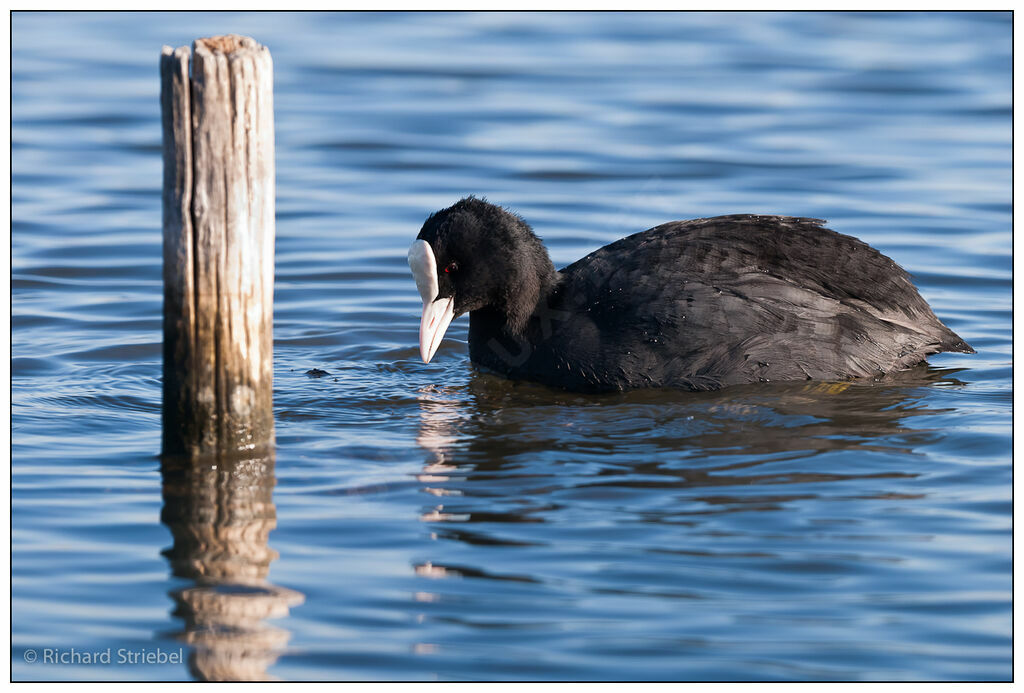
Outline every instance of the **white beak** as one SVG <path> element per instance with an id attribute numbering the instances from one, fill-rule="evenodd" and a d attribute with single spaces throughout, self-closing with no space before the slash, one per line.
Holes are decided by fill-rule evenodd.
<path id="1" fill-rule="evenodd" d="M 419 333 L 420 353 L 424 363 L 429 363 L 436 352 L 449 325 L 454 317 L 454 296 L 443 299 L 438 298 L 439 290 L 435 257 L 429 244 L 422 240 L 415 240 L 408 253 L 408 262 L 414 276 L 423 304 L 423 310 Z"/>

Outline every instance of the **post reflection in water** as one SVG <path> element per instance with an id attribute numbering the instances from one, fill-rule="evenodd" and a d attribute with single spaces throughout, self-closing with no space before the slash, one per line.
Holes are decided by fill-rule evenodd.
<path id="1" fill-rule="evenodd" d="M 165 457 L 162 464 L 164 506 L 160 518 L 173 534 L 173 545 L 164 551 L 174 575 L 194 581 L 193 585 L 170 593 L 176 604 L 175 615 L 184 620 L 184 629 L 175 636 L 193 648 L 189 660 L 192 676 L 203 681 L 266 680 L 267 670 L 283 652 L 290 637 L 290 632 L 264 623 L 264 619 L 288 616 L 289 608 L 304 602 L 303 594 L 267 582 L 270 564 L 279 554 L 268 546 L 268 535 L 276 525 L 276 512 L 272 497 L 275 482 L 273 453 L 269 456 L 201 462 Z"/>
<path id="2" fill-rule="evenodd" d="M 701 515 L 756 510 L 785 511 L 788 502 L 829 496 L 815 483 L 874 480 L 884 489 L 887 480 L 914 479 L 921 471 L 895 461 L 913 459 L 914 448 L 938 435 L 925 426 L 908 425 L 911 419 L 946 412 L 922 404 L 924 388 L 962 386 L 953 376 L 956 370 L 921 366 L 877 383 L 798 382 L 732 388 L 719 392 L 695 393 L 655 390 L 603 396 L 574 395 L 476 374 L 466 387 L 426 387 L 419 392 L 420 422 L 417 442 L 428 454 L 418 479 L 437 501 L 424 506 L 419 519 L 436 524 L 430 538 L 475 544 L 513 544 L 501 536 L 503 523 L 562 523 L 560 494 L 599 496 L 603 489 L 620 494 L 630 489 L 662 489 L 678 494 L 659 510 L 633 511 L 642 522 L 695 525 Z M 484 577 L 532 581 L 533 575 L 492 575 L 481 566 L 445 565 L 438 559 L 414 565 L 416 575 L 433 578 Z M 816 464 L 815 455 L 850 451 L 852 464 Z M 912 499 L 916 496 L 879 491 L 873 498 Z M 858 453 L 882 453 L 882 461 L 868 461 Z M 418 593 L 417 601 L 437 601 L 438 594 Z M 798 493 L 784 491 L 792 484 L 805 484 Z M 630 510 L 619 501 L 616 511 Z"/>

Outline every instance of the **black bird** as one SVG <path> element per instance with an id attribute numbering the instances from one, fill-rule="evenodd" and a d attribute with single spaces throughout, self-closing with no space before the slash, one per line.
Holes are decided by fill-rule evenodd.
<path id="1" fill-rule="evenodd" d="M 473 364 L 510 378 L 529 380 L 572 391 L 597 392 L 652 387 L 710 390 L 743 383 L 813 379 L 833 381 L 875 377 L 914 366 L 931 354 L 946 351 L 975 353 L 971 347 L 939 321 L 900 266 L 860 240 L 826 229 L 820 219 L 754 215 L 733 215 L 666 223 L 607 245 L 557 272 L 542 242 L 522 218 L 483 200 L 471 196 L 428 217 L 409 252 L 409 262 L 424 304 L 420 330 L 420 352 L 425 363 L 431 361 L 452 318 L 470 313 L 469 350 Z"/>

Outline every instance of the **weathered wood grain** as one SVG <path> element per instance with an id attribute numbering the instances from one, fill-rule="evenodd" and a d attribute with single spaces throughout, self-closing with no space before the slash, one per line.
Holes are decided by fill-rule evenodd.
<path id="1" fill-rule="evenodd" d="M 275 208 L 272 63 L 269 51 L 250 38 L 235 35 L 195 40 L 193 50 L 164 48 L 161 58 L 161 97 L 164 145 L 164 436 L 164 454 L 204 455 L 249 452 L 273 444 L 272 387 L 272 320 Z"/>

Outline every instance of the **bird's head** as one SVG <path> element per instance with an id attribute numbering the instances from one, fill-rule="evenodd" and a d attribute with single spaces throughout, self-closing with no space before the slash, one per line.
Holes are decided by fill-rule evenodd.
<path id="1" fill-rule="evenodd" d="M 408 261 L 424 304 L 420 329 L 420 353 L 425 363 L 431 360 L 452 320 L 465 313 L 485 309 L 493 309 L 505 317 L 506 329 L 514 333 L 522 330 L 544 290 L 556 280 L 554 268 L 541 241 L 521 218 L 495 205 L 474 197 L 467 197 L 448 208 L 438 211 L 427 219 L 408 253 Z"/>

